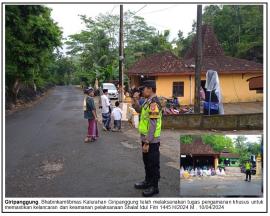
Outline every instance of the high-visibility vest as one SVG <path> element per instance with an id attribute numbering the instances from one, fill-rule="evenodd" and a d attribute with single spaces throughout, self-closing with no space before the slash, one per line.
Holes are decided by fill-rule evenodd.
<path id="1" fill-rule="evenodd" d="M 250 163 L 246 163 L 245 165 L 245 169 L 248 170 L 252 169 L 251 168 L 251 164 Z"/>
<path id="2" fill-rule="evenodd" d="M 162 117 L 162 113 L 161 109 L 157 103 L 153 100 L 149 101 L 146 101 L 142 106 L 141 112 L 140 115 L 139 128 L 138 126 L 139 132 L 140 134 L 147 135 L 149 131 L 150 119 L 152 118 L 157 119 L 156 129 L 154 133 L 154 136 L 155 138 L 160 136 L 161 131 Z"/>

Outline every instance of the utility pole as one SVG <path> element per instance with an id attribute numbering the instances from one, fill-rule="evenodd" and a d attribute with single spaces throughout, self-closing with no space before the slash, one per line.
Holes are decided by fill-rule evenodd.
<path id="1" fill-rule="evenodd" d="M 201 78 L 201 73 L 202 55 L 202 5 L 197 5 L 197 23 L 196 38 L 196 42 L 197 46 L 196 47 L 195 66 L 195 94 L 194 109 L 194 113 L 200 113 L 200 96 Z"/>
<path id="2" fill-rule="evenodd" d="M 123 82 L 124 64 L 124 49 L 123 32 L 123 5 L 120 5 L 120 22 L 119 39 L 119 101 L 122 102 L 123 100 Z"/>

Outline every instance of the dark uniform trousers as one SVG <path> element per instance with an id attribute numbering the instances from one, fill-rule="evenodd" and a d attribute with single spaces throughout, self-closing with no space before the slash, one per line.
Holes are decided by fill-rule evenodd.
<path id="1" fill-rule="evenodd" d="M 246 170 L 246 180 L 252 181 L 251 180 L 251 170 Z"/>
<path id="2" fill-rule="evenodd" d="M 143 155 L 143 159 L 145 171 L 145 181 L 149 183 L 151 186 L 158 187 L 158 183 L 160 176 L 160 153 L 159 149 L 160 143 L 150 143 L 149 146 L 149 151 L 146 153 L 142 153 Z M 143 143 L 142 144 L 143 146 Z"/>

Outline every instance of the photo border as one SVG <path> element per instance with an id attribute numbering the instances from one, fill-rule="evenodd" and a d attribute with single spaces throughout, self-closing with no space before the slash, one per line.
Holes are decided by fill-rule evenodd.
<path id="1" fill-rule="evenodd" d="M 224 2 L 220 1 L 212 2 L 211 1 L 207 2 L 198 1 L 192 2 L 146 2 L 148 1 L 140 2 L 120 2 L 122 1 L 114 2 L 63 2 L 48 1 L 30 2 L 25 1 L 23 2 L 12 2 L 1 2 L 1 46 L 2 48 L 4 43 L 3 32 L 4 26 L 3 21 L 4 15 L 3 13 L 4 9 L 4 5 L 30 5 L 63 4 L 100 4 L 98 5 L 107 4 L 121 4 L 125 5 L 132 4 L 147 4 L 151 5 L 162 4 L 200 4 L 204 5 L 208 4 L 225 5 L 237 4 L 238 5 L 265 5 L 266 9 L 266 21 L 265 19 L 266 27 L 266 44 L 264 44 L 264 49 L 266 46 L 266 53 L 263 64 L 265 64 L 266 71 L 264 71 L 263 76 L 266 80 L 263 92 L 265 94 L 266 98 L 264 102 L 266 107 L 265 113 L 262 114 L 266 117 L 266 124 L 263 129 L 262 134 L 266 133 L 265 134 L 266 140 L 263 140 L 264 146 L 266 153 L 266 159 L 264 159 L 266 168 L 265 167 L 266 172 L 265 176 L 266 180 L 266 186 L 263 191 L 266 195 L 265 199 L 266 203 L 266 212 L 249 212 L 213 211 L 206 212 L 194 211 L 185 212 L 181 211 L 177 212 L 163 211 L 154 212 L 144 211 L 137 212 L 127 211 L 98 212 L 94 211 L 85 212 L 81 211 L 72 212 L 64 211 L 55 212 L 51 211 L 24 212 L 9 212 L 3 211 L 4 202 L 3 187 L 3 179 L 5 176 L 3 172 L 3 145 L 6 143 L 3 143 L 3 133 L 4 111 L 5 107 L 3 107 L 3 96 L 5 90 L 3 78 L 4 78 L 4 73 L 3 75 L 5 65 L 3 61 L 4 50 L 1 48 L 1 84 L 2 86 L 1 97 L 2 106 L 1 113 L 1 172 L 2 176 L 1 181 L 1 213 L 65 213 L 252 213 L 268 213 L 268 150 L 268 132 L 268 92 L 268 30 L 268 2 L 236 2 Z M 45 197 L 48 198 L 65 198 L 63 197 Z M 132 198 L 137 199 L 134 197 L 124 197 L 127 198 Z M 233 199 L 230 197 L 223 197 L 226 198 Z M 170 198 L 168 197 L 160 197 L 163 198 Z M 179 198 L 177 197 L 169 197 L 172 198 Z M 30 198 L 36 198 L 35 196 Z M 42 197 L 36 197 L 39 199 Z M 86 198 L 85 196 L 80 198 Z M 181 198 L 186 198 L 184 197 L 178 197 Z"/>

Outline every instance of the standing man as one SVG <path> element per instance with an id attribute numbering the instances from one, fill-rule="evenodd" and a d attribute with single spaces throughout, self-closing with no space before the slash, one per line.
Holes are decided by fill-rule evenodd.
<path id="1" fill-rule="evenodd" d="M 156 84 L 154 80 L 148 80 L 144 82 L 143 94 L 145 101 L 140 107 L 139 100 L 139 92 L 135 92 L 133 98 L 133 107 L 140 115 L 139 128 L 139 132 L 141 136 L 142 148 L 142 153 L 145 171 L 145 180 L 134 185 L 136 189 L 144 189 L 142 196 L 149 197 L 159 193 L 158 183 L 160 176 L 160 154 L 159 150 L 162 116 L 161 105 L 156 95 Z"/>
<path id="2" fill-rule="evenodd" d="M 101 97 L 101 102 L 102 116 L 103 126 L 103 130 L 108 131 L 110 130 L 111 112 L 110 111 L 110 101 L 108 97 L 108 89 L 103 89 L 103 95 Z"/>
<path id="3" fill-rule="evenodd" d="M 250 183 L 251 179 L 251 169 L 252 165 L 250 161 L 251 160 L 247 160 L 245 164 L 245 167 L 246 177 L 245 181 L 249 181 Z"/>

